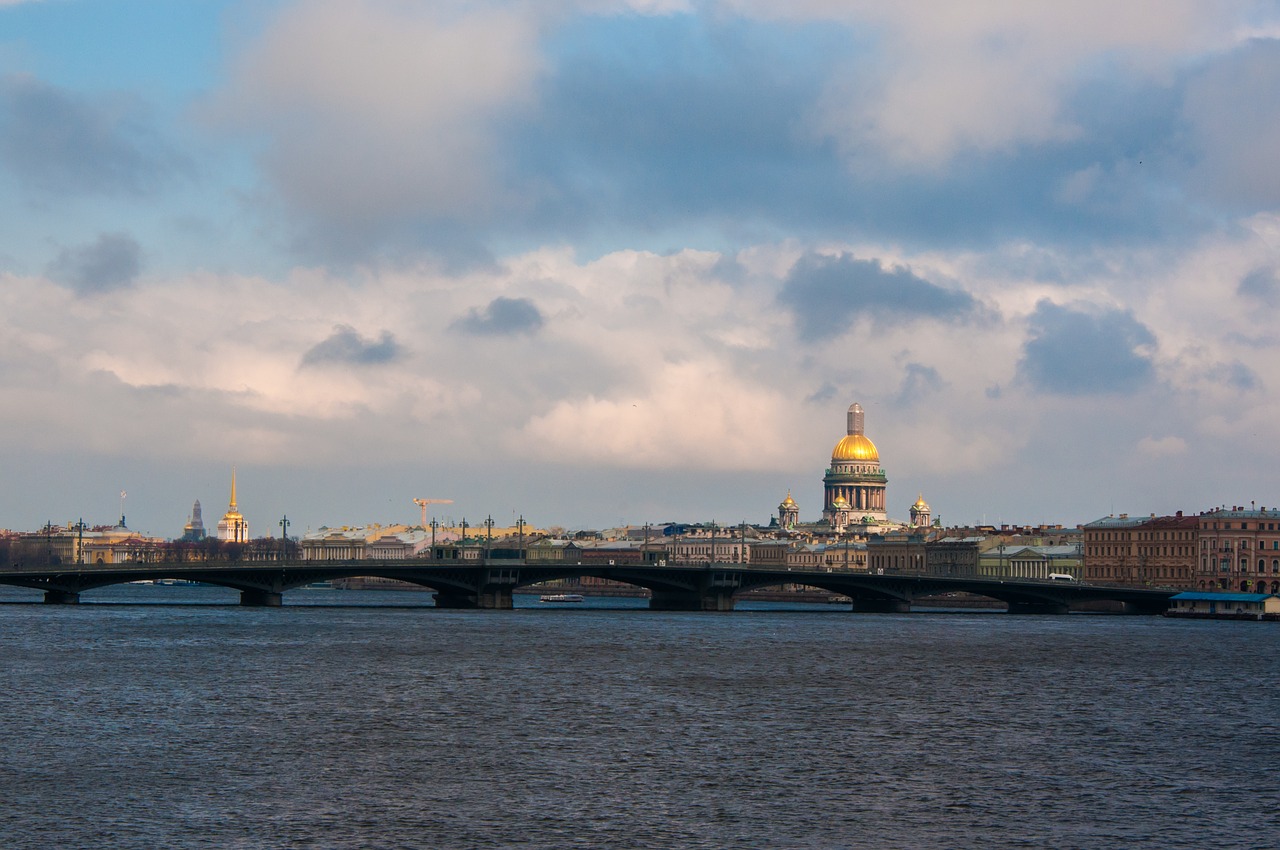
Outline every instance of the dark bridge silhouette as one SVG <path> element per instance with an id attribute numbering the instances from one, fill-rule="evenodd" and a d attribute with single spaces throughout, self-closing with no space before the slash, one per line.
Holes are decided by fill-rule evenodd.
<path id="1" fill-rule="evenodd" d="M 876 574 L 847 570 L 798 570 L 737 564 L 668 565 L 652 564 L 615 565 L 531 562 L 519 559 L 490 558 L 471 561 L 410 560 L 286 561 L 223 563 L 151 563 L 13 568 L 0 571 L 0 584 L 40 589 L 47 603 L 76 603 L 83 592 L 105 586 L 149 579 L 180 579 L 228 587 L 240 591 L 242 606 L 280 606 L 284 592 L 320 581 L 361 576 L 397 579 L 436 590 L 436 607 L 468 609 L 511 609 L 513 591 L 542 582 L 591 576 L 650 589 L 652 610 L 732 611 L 737 595 L 753 589 L 795 583 L 850 597 L 854 612 L 907 612 L 918 598 L 957 592 L 979 594 L 1007 603 L 1009 612 L 1064 614 L 1083 603 L 1118 602 L 1126 613 L 1159 614 L 1167 609 L 1167 600 L 1178 591 L 1039 580 L 1001 580 L 982 577 L 944 577 L 913 574 Z"/>

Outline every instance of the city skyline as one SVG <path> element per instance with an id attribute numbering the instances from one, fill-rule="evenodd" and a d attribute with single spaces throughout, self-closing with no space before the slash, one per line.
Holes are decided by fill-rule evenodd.
<path id="1" fill-rule="evenodd" d="M 901 520 L 921 492 L 944 524 L 1062 522 L 1278 501 L 1271 479 L 1280 432 L 1280 338 L 1267 318 L 1280 293 L 1280 9 L 1271 1 L 971 5 L 957 15 L 865 0 L 788 5 L 668 0 L 453 3 L 0 1 L 0 394 L 0 526 L 112 520 L 123 490 L 131 528 L 176 537 L 195 498 L 219 517 L 233 464 L 250 528 L 269 535 L 286 513 L 296 534 L 329 522 L 417 522 L 413 497 L 453 498 L 448 514 L 585 527 L 685 518 L 764 522 L 789 491 L 807 520 L 822 513 L 822 479 L 847 406 L 860 401 L 887 474 L 887 515 Z"/>

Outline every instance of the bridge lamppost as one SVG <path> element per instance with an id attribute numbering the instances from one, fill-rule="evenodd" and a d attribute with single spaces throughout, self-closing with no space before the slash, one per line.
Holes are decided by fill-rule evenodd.
<path id="1" fill-rule="evenodd" d="M 281 543 L 281 550 L 280 559 L 282 562 L 287 560 L 287 530 L 291 523 L 285 514 L 279 523 L 282 530 Z"/>
<path id="2" fill-rule="evenodd" d="M 436 534 L 438 524 L 436 519 L 433 517 L 430 524 L 431 530 L 431 556 L 434 560 L 435 556 Z"/>
<path id="3" fill-rule="evenodd" d="M 519 537 L 519 556 L 522 561 L 525 557 L 524 546 L 524 534 L 523 529 L 525 524 L 522 513 L 517 521 L 517 525 Z"/>
<path id="4" fill-rule="evenodd" d="M 486 560 L 489 558 L 492 539 L 492 531 L 494 522 L 490 514 L 484 523 L 486 527 L 486 543 L 484 552 L 484 556 Z"/>

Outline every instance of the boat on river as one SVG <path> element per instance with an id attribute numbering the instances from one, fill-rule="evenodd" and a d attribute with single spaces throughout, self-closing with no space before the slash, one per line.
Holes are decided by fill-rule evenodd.
<path id="1" fill-rule="evenodd" d="M 584 602 L 584 596 L 580 594 L 570 593 L 561 593 L 557 594 L 545 594 L 540 596 L 539 601 L 545 603 L 579 603 Z"/>

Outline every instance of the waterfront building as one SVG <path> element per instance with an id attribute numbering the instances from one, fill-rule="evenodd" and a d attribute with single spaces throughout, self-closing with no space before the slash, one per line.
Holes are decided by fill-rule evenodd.
<path id="1" fill-rule="evenodd" d="M 671 561 L 678 564 L 737 563 L 750 563 L 750 550 L 744 534 L 733 528 L 723 529 L 718 534 L 714 527 L 708 530 L 702 530 L 676 538 L 668 544 Z"/>
<path id="2" fill-rule="evenodd" d="M 15 562 L 73 565 L 98 565 L 128 563 L 148 563 L 163 559 L 166 544 L 163 539 L 146 536 L 128 528 L 122 523 L 114 526 L 85 526 L 79 523 L 67 523 L 62 526 L 48 525 L 39 532 L 14 534 L 10 546 L 10 558 Z"/>
<path id="3" fill-rule="evenodd" d="M 238 509 L 236 485 L 236 472 L 234 466 L 232 472 L 229 508 L 217 525 L 217 539 L 227 542 L 244 543 L 249 542 L 249 530 L 248 523 Z"/>
<path id="4" fill-rule="evenodd" d="M 870 572 L 876 574 L 902 573 L 921 574 L 925 573 L 926 557 L 926 537 L 922 533 L 903 531 L 892 531 L 887 533 L 871 535 L 866 543 L 867 565 Z"/>
<path id="5" fill-rule="evenodd" d="M 757 567 L 773 569 L 786 569 L 788 552 L 792 549 L 792 544 L 788 540 L 770 539 L 749 539 L 748 544 L 749 552 L 748 561 Z"/>
<path id="6" fill-rule="evenodd" d="M 1280 596 L 1260 592 L 1251 593 L 1187 591 L 1171 597 L 1166 616 L 1215 619 L 1280 620 Z"/>
<path id="7" fill-rule="evenodd" d="M 850 516 L 856 519 L 867 518 L 886 521 L 886 494 L 887 478 L 881 466 L 877 448 L 864 432 L 864 411 L 856 402 L 847 410 L 847 434 L 837 442 L 832 452 L 831 463 L 824 476 L 824 505 L 823 516 L 832 527 L 842 531 L 849 522 Z"/>
<path id="8" fill-rule="evenodd" d="M 1199 559 L 1196 569 L 1195 588 L 1205 590 L 1227 590 L 1245 593 L 1280 593 L 1280 509 L 1234 507 L 1230 509 L 1220 508 L 1195 516 L 1199 537 Z"/>
<path id="9" fill-rule="evenodd" d="M 1047 579 L 1052 575 L 1069 575 L 1079 580 L 1083 574 L 1082 544 L 1077 543 L 1053 546 L 1001 545 L 984 550 L 979 557 L 978 574 L 983 577 L 1011 579 Z"/>
<path id="10" fill-rule="evenodd" d="M 1105 517 L 1082 526 L 1084 538 L 1082 577 L 1088 583 L 1163 586 L 1189 588 L 1194 586 L 1198 544 L 1197 540 L 1201 535 L 1201 522 L 1196 516 L 1184 516 L 1180 510 L 1175 516 L 1131 517 L 1127 514 Z"/>
<path id="11" fill-rule="evenodd" d="M 302 559 L 310 561 L 351 560 L 401 560 L 426 556 L 431 544 L 430 532 L 419 527 L 412 528 L 402 525 L 383 526 L 375 523 L 366 526 L 329 528 L 324 526 L 317 531 L 304 533 L 300 541 Z"/>
<path id="12" fill-rule="evenodd" d="M 578 549 L 579 559 L 583 564 L 600 564 L 609 566 L 634 565 L 645 563 L 653 563 L 666 558 L 666 544 L 661 542 L 649 543 L 633 540 L 611 540 L 609 541 L 584 541 Z"/>
<path id="13" fill-rule="evenodd" d="M 816 570 L 823 565 L 824 552 L 828 548 L 826 544 L 818 543 L 799 543 L 788 548 L 785 557 L 785 567 L 790 570 Z M 865 546 L 863 551 L 864 569 L 865 567 Z"/>
<path id="14" fill-rule="evenodd" d="M 847 538 L 827 543 L 819 548 L 819 563 L 814 566 L 819 566 L 828 570 L 847 570 L 864 572 L 868 571 L 868 542 L 861 540 L 852 540 Z"/>
<path id="15" fill-rule="evenodd" d="M 527 561 L 533 564 L 558 563 L 564 562 L 571 563 L 576 563 L 580 560 L 581 546 L 572 540 L 555 538 L 543 538 L 528 545 L 525 551 Z"/>
<path id="16" fill-rule="evenodd" d="M 980 548 L 986 538 L 975 536 L 949 536 L 927 543 L 925 554 L 927 575 L 955 577 L 971 577 L 977 575 L 980 555 Z"/>

